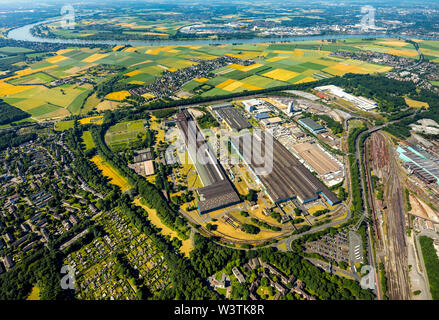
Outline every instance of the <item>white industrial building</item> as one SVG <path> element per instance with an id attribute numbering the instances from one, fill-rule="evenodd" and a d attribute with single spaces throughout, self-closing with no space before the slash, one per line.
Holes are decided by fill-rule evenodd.
<path id="1" fill-rule="evenodd" d="M 373 101 L 364 97 L 357 97 L 345 92 L 342 88 L 332 85 L 328 85 L 326 86 L 316 87 L 315 90 L 322 92 L 326 92 L 350 102 L 354 103 L 357 107 L 365 111 L 370 111 L 375 109 L 378 107 L 376 102 Z"/>
<path id="2" fill-rule="evenodd" d="M 257 99 L 252 99 L 248 100 L 242 101 L 242 105 L 243 104 L 246 111 L 250 113 L 262 107 L 265 107 L 265 105 L 264 101 Z"/>

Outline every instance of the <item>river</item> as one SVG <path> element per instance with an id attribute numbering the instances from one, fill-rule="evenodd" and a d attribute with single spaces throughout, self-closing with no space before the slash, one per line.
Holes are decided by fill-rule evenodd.
<path id="1" fill-rule="evenodd" d="M 404 35 L 392 34 L 371 34 L 327 35 L 305 36 L 301 36 L 262 38 L 240 39 L 214 40 L 151 40 L 147 41 L 143 40 L 95 40 L 73 39 L 45 38 L 33 36 L 31 30 L 34 26 L 46 24 L 62 20 L 59 18 L 56 19 L 51 19 L 36 23 L 26 25 L 9 31 L 8 38 L 13 40 L 49 43 L 56 43 L 77 45 L 81 44 L 92 45 L 115 45 L 150 46 L 185 45 L 209 45 L 218 44 L 251 43 L 290 42 L 317 40 L 330 40 L 343 39 L 366 38 L 412 38 Z M 419 37 L 414 38 L 426 40 L 438 40 L 437 38 Z"/>

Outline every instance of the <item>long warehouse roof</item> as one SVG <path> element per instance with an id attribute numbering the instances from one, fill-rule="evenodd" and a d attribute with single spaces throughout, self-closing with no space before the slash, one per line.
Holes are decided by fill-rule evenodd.
<path id="1" fill-rule="evenodd" d="M 245 143 L 249 137 L 242 136 L 232 137 L 231 141 L 235 149 L 239 151 L 244 160 L 258 176 L 270 197 L 275 203 L 282 202 L 297 196 L 303 201 L 314 199 L 319 196 L 319 193 L 323 193 L 332 203 L 338 203 L 340 200 L 325 186 L 283 146 L 280 142 L 273 138 L 273 144 L 272 148 L 267 147 L 265 151 L 265 145 L 266 137 L 269 133 L 265 132 L 264 134 L 260 134 L 257 139 L 251 139 L 253 143 Z M 259 152 L 253 153 L 255 141 L 261 141 L 261 146 L 259 150 L 272 153 L 273 163 L 273 167 L 271 171 L 264 174 L 257 174 L 257 170 L 264 166 L 264 152 Z"/>
<path id="2" fill-rule="evenodd" d="M 229 206 L 241 202 L 237 193 L 221 165 L 209 147 L 204 137 L 201 133 L 193 120 L 192 116 L 187 111 L 183 111 L 177 115 L 177 125 L 184 136 L 188 152 L 203 183 L 204 187 L 197 190 L 199 196 L 198 207 L 201 213 L 205 213 Z M 199 162 L 198 160 L 200 155 L 206 156 L 207 162 Z"/>

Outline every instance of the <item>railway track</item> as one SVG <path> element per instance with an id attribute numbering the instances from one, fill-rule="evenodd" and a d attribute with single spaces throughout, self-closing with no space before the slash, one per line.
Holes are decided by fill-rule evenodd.
<path id="1" fill-rule="evenodd" d="M 388 298 L 394 300 L 405 300 L 410 299 L 408 271 L 408 255 L 406 237 L 405 204 L 401 182 L 399 178 L 398 165 L 396 158 L 395 152 L 392 147 L 388 147 L 389 157 L 389 178 L 387 182 L 385 197 L 388 204 L 388 208 L 386 218 L 386 225 L 387 233 L 384 242 L 386 246 L 386 258 L 385 263 L 388 279 Z"/>
<path id="2" fill-rule="evenodd" d="M 369 205 L 372 215 L 372 220 L 374 232 L 379 241 L 383 240 L 382 239 L 381 234 L 378 227 L 377 226 L 377 212 L 375 203 L 374 198 L 374 192 L 373 185 L 371 181 L 371 176 L 369 168 L 369 164 L 370 146 L 370 141 L 366 141 L 365 144 L 365 149 L 363 157 L 363 161 L 365 170 L 366 178 L 366 182 L 368 194 Z"/>

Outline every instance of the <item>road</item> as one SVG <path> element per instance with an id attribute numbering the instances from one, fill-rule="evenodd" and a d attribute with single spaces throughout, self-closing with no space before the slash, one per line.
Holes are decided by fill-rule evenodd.
<path id="1" fill-rule="evenodd" d="M 342 205 L 341 208 L 345 208 L 347 212 L 347 216 L 344 218 L 337 221 L 333 221 L 327 224 L 315 227 L 307 231 L 300 234 L 294 235 L 282 240 L 277 243 L 272 245 L 273 246 L 277 247 L 282 244 L 284 243 L 286 244 L 287 250 L 291 250 L 291 244 L 294 240 L 298 239 L 303 236 L 306 235 L 312 234 L 334 226 L 342 224 L 345 222 L 350 220 L 352 215 L 351 216 L 351 212 L 349 209 L 346 205 Z"/>
<path id="2" fill-rule="evenodd" d="M 332 266 L 327 262 L 318 259 L 306 257 L 305 259 L 309 261 L 315 265 L 325 270 L 329 270 L 331 267 L 331 272 L 329 273 L 337 275 L 341 274 L 348 278 L 352 278 L 359 282 L 360 282 L 361 278 L 360 277 L 357 273 L 345 270 L 333 265 Z"/>

